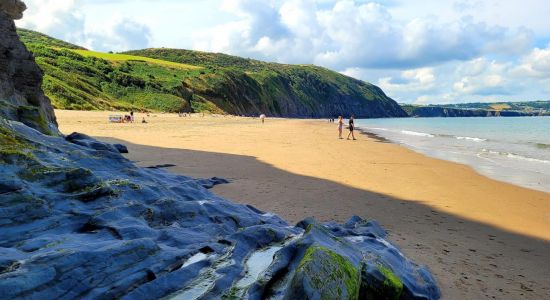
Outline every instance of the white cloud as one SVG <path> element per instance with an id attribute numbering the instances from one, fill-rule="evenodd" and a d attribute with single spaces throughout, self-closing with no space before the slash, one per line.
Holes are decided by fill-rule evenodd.
<path id="1" fill-rule="evenodd" d="M 16 22 L 17 26 L 38 31 L 52 36 L 61 39 L 96 50 L 105 51 L 120 51 L 147 47 L 150 43 L 151 35 L 149 27 L 135 20 L 118 16 L 111 16 L 111 19 L 106 21 L 101 24 L 92 24 L 88 26 L 86 23 L 85 13 L 78 8 L 84 1 L 72 0 L 25 0 L 28 9 L 24 14 L 24 18 Z"/>
<path id="2" fill-rule="evenodd" d="M 144 48 L 148 46 L 151 38 L 151 33 L 149 27 L 133 20 L 120 17 L 116 17 L 111 20 L 102 26 L 94 28 L 86 32 L 85 37 L 84 46 L 91 49 L 98 49 L 104 51 L 120 51 Z"/>
<path id="3" fill-rule="evenodd" d="M 43 33 L 47 33 L 61 39 L 75 41 L 81 39 L 84 31 L 84 15 L 75 9 L 76 0 L 66 0 L 62 1 L 54 0 L 25 0 L 28 8 L 24 13 L 23 19 L 16 21 L 17 26 L 30 29 L 36 30 Z"/>
<path id="4" fill-rule="evenodd" d="M 378 85 L 384 90 L 390 93 L 395 93 L 402 92 L 409 93 L 414 92 L 429 91 L 435 88 L 436 82 L 436 77 L 433 68 L 420 68 L 418 69 L 414 69 L 402 71 L 400 75 L 395 77 L 383 77 L 378 81 Z"/>
<path id="5" fill-rule="evenodd" d="M 529 77 L 550 78 L 550 44 L 547 48 L 541 49 L 537 48 L 533 49 L 530 53 L 522 58 L 522 64 L 513 70 L 513 72 L 517 77 L 524 76 Z"/>
<path id="6" fill-rule="evenodd" d="M 455 60 L 468 60 L 489 53 L 510 55 L 525 51 L 532 41 L 532 33 L 524 28 L 513 30 L 507 28 L 474 21 L 470 16 L 448 21 L 442 21 L 434 16 L 403 21 L 395 19 L 387 7 L 376 3 L 363 3 L 346 0 L 337 1 L 327 8 L 312 0 L 292 0 L 281 3 L 268 1 L 251 4 L 249 0 L 232 0 L 225 2 L 224 8 L 242 18 L 237 27 L 234 22 L 223 25 L 197 35 L 198 39 L 194 45 L 207 48 L 202 50 L 220 51 L 283 62 L 313 63 L 341 70 L 348 68 L 407 68 L 433 65 Z M 223 39 L 224 43 L 216 42 Z"/>

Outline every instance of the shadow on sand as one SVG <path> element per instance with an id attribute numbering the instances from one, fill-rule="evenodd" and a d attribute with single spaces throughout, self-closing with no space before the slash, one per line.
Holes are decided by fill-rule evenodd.
<path id="1" fill-rule="evenodd" d="M 354 215 L 378 220 L 390 233 L 389 238 L 402 249 L 405 254 L 417 263 L 427 265 L 438 280 L 444 299 L 550 299 L 550 243 L 544 241 L 510 232 L 443 212 L 410 199 L 401 199 L 365 190 L 358 189 L 328 180 L 294 174 L 274 167 L 249 156 L 155 147 L 132 144 L 122 140 L 98 137 L 102 141 L 127 144 L 130 153 L 126 156 L 143 167 L 166 164 L 170 166 L 167 171 L 195 177 L 222 177 L 233 181 L 229 184 L 216 187 L 213 192 L 237 202 L 251 204 L 262 210 L 272 212 L 291 222 L 296 222 L 310 216 L 322 221 L 343 221 Z"/>

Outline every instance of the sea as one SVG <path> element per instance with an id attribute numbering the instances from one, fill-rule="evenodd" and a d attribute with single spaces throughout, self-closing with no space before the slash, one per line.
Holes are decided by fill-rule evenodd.
<path id="1" fill-rule="evenodd" d="M 500 117 L 460 118 L 401 118 L 379 119 L 360 119 L 355 121 L 357 127 L 362 130 L 373 133 L 388 140 L 429 156 L 468 165 L 472 167 L 478 172 L 494 179 L 541 191 L 550 192 L 550 117 Z"/>

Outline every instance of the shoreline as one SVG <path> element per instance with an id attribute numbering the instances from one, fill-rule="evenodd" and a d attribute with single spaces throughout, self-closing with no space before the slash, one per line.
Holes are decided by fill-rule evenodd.
<path id="1" fill-rule="evenodd" d="M 467 166 L 471 168 L 477 173 L 490 179 L 528 189 L 539 191 L 550 194 L 550 174 L 545 168 L 550 162 L 548 152 L 537 152 L 541 145 L 546 146 L 547 141 L 541 136 L 542 142 L 535 142 L 531 139 L 525 140 L 518 136 L 518 142 L 511 142 L 509 138 L 489 136 L 487 132 L 479 133 L 473 137 L 469 133 L 440 129 L 441 121 L 430 122 L 422 121 L 419 126 L 416 122 L 392 122 L 397 119 L 388 119 L 388 122 L 378 122 L 361 119 L 357 129 L 374 136 L 381 137 L 390 142 L 408 149 L 425 156 Z M 532 123 L 526 121 L 531 117 L 516 117 L 515 120 L 524 119 L 526 123 L 517 123 L 518 128 Z M 449 118 L 422 118 L 445 120 L 446 125 Z M 453 118 L 465 123 L 467 118 Z M 504 129 L 509 128 L 511 124 L 504 123 Z M 537 122 L 529 126 L 537 126 Z M 489 123 L 490 127 L 495 123 Z"/>
<path id="2" fill-rule="evenodd" d="M 261 210 L 275 213 L 292 223 L 312 215 L 321 221 L 344 221 L 352 215 L 376 219 L 390 232 L 390 239 L 412 259 L 429 267 L 437 278 L 444 299 L 463 298 L 515 298 L 540 299 L 550 294 L 550 283 L 545 266 L 550 265 L 550 194 L 539 192 L 492 180 L 464 165 L 428 157 L 393 143 L 378 140 L 371 136 L 360 134 L 357 141 L 337 140 L 336 124 L 316 120 L 268 119 L 263 126 L 255 119 L 232 117 L 179 118 L 169 114 L 148 118 L 149 124 L 110 124 L 106 122 L 109 112 L 55 111 L 63 133 L 78 131 L 109 142 L 122 142 L 131 150 L 127 157 L 142 166 L 173 164 L 167 171 L 202 178 L 217 176 L 229 179 L 232 183 L 215 187 L 213 192 L 227 199 L 253 205 Z"/>

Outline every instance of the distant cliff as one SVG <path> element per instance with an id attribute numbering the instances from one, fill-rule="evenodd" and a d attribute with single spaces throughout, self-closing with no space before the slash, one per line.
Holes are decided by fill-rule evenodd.
<path id="1" fill-rule="evenodd" d="M 504 110 L 471 109 L 465 109 L 436 106 L 424 106 L 406 105 L 402 105 L 402 107 L 407 113 L 409 117 L 492 117 L 496 116 L 509 117 L 532 116 L 538 116 L 539 112 L 528 112 Z"/>

